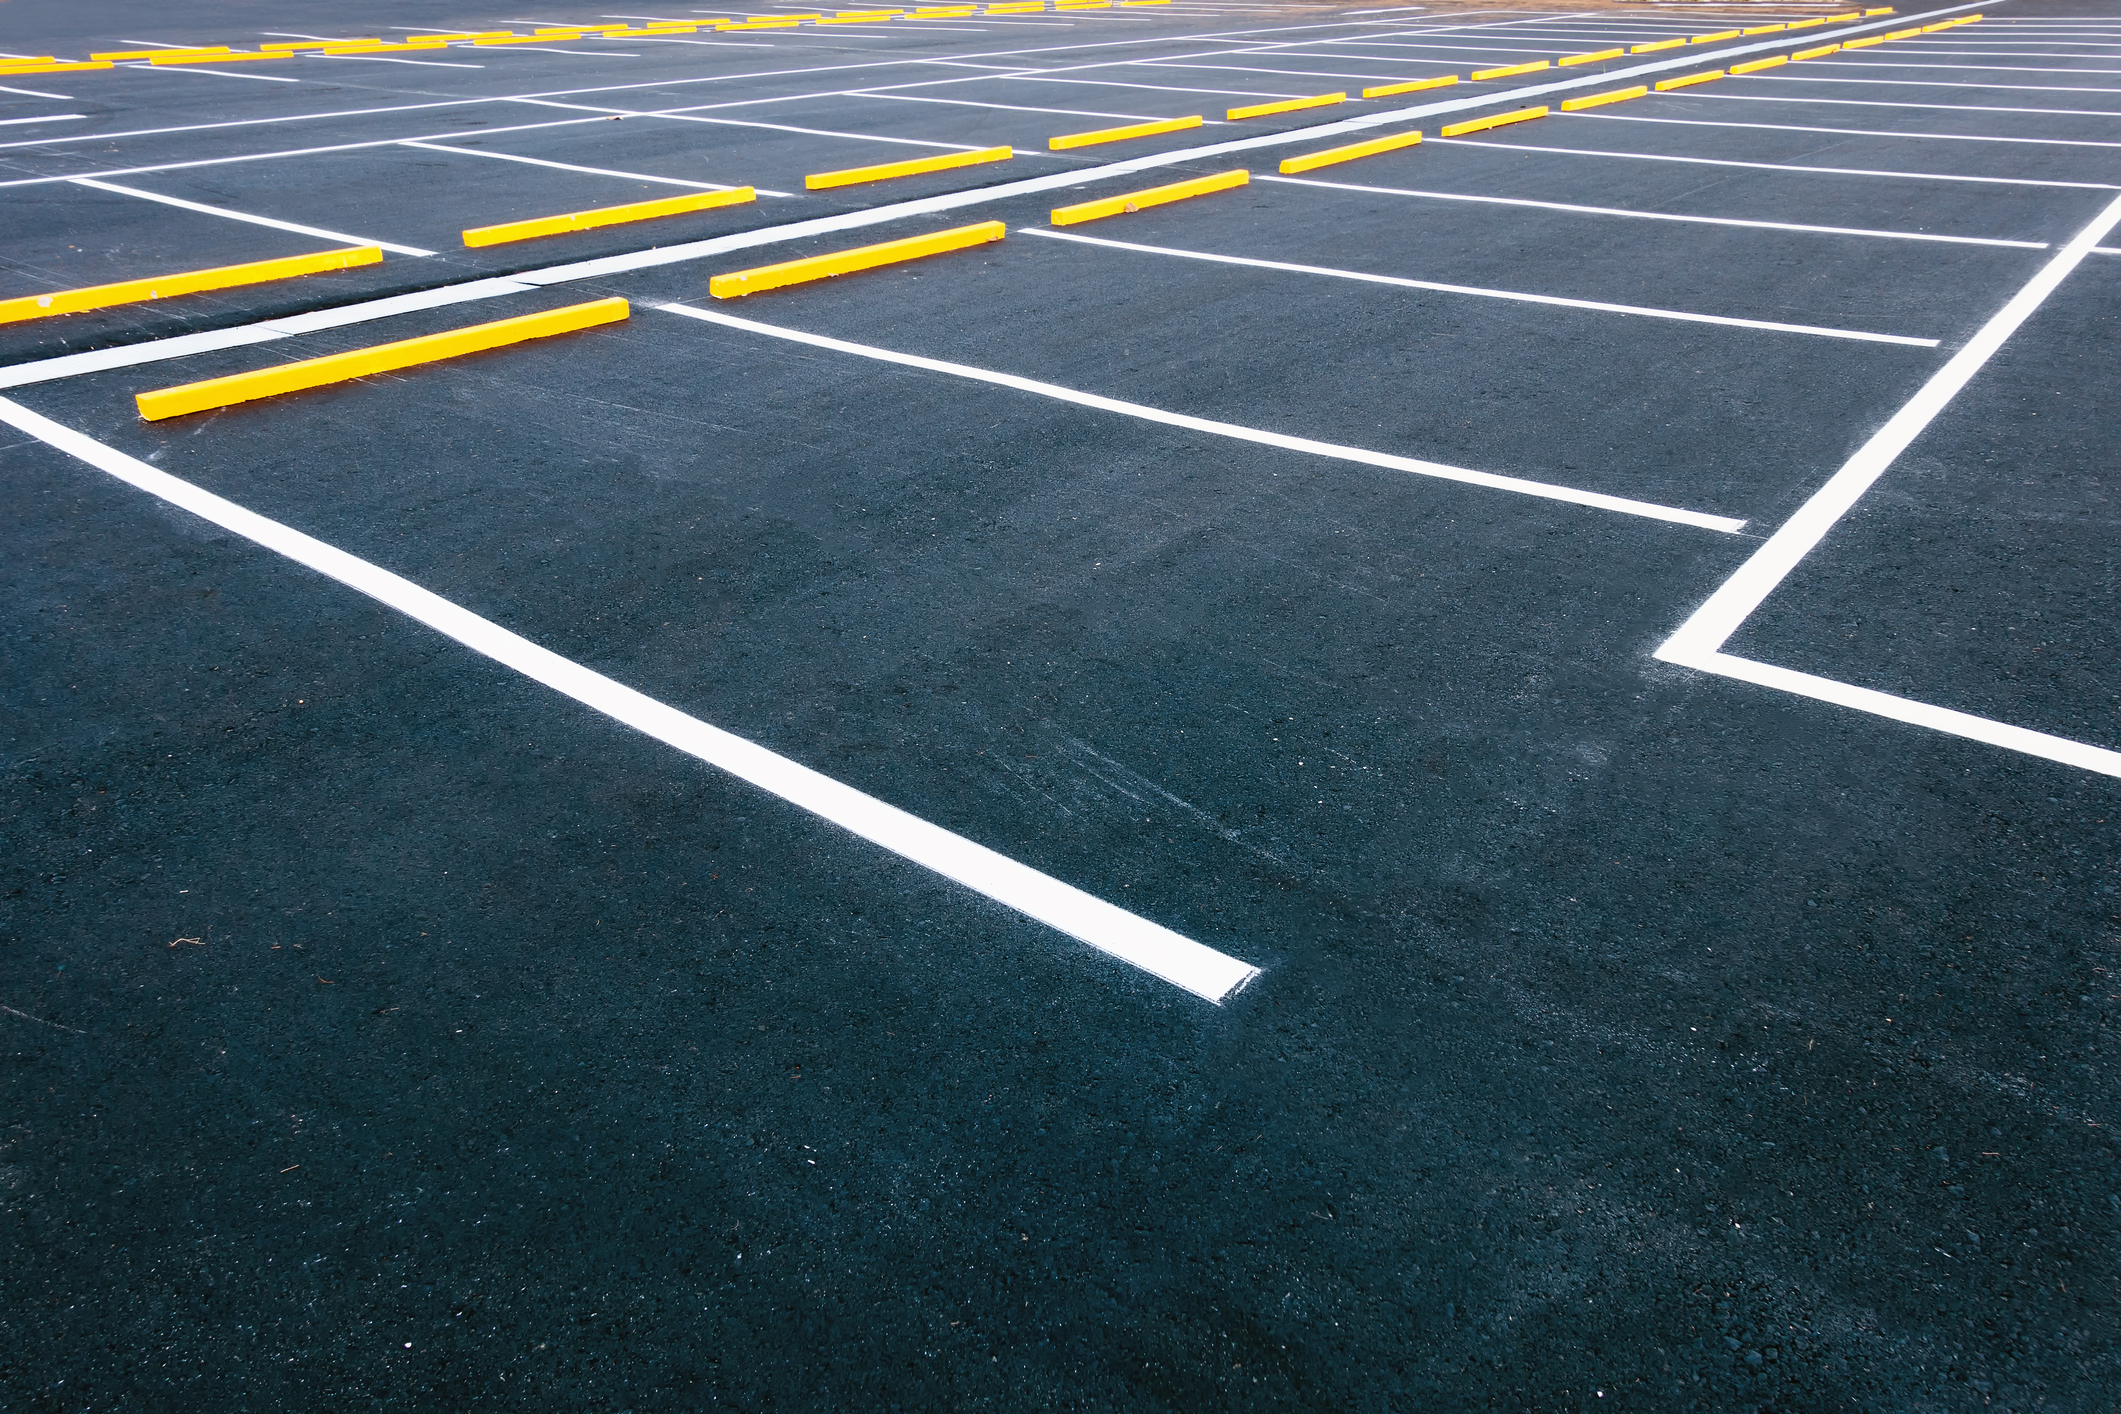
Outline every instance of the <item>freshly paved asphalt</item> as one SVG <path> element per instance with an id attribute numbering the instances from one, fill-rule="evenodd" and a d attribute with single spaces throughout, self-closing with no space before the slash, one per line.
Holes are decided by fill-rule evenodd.
<path id="1" fill-rule="evenodd" d="M 1273 182 L 1270 149 L 1124 179 L 1137 185 L 1249 164 L 1247 189 L 1079 228 L 1100 239 L 1546 295 L 1942 340 L 1936 350 L 1570 309 L 1069 243 L 1028 235 L 1052 205 L 1125 185 L 1019 195 L 871 227 L 0 392 L 25 407 L 398 573 L 569 658 L 1264 969 L 1226 1006 L 1207 1005 L 580 707 L 361 596 L 10 430 L 1 449 L 6 851 L 1 881 L 0 1408 L 2110 1409 L 2117 1384 L 2113 1044 L 2121 939 L 2115 779 L 1656 662 L 1651 651 L 2046 261 L 2050 250 L 1669 222 Z M 2099 744 L 2115 744 L 2112 353 L 2121 259 L 2093 255 L 1732 641 L 1732 652 Z M 397 147 L 111 178 L 170 196 L 443 252 L 283 285 L 0 328 L 6 365 L 1088 166 L 1028 150 L 1087 119 L 836 98 L 772 104 L 770 122 L 1027 150 L 1002 166 L 474 253 L 458 228 L 677 189 Z M 2114 191 L 1796 174 L 1437 142 L 1313 176 L 1376 188 L 2057 245 Z M 4 189 L 0 296 L 318 248 L 317 239 L 56 183 Z M 2121 151 L 1554 118 L 1497 143 L 2121 185 Z M 1728 535 L 1239 441 L 678 317 L 666 301 L 1242 425 L 1748 520 Z M 142 423 L 136 391 L 615 294 L 634 302 L 626 324 L 193 418 Z M 532 60 L 490 66 L 285 84 L 133 73 L 64 76 L 100 132 L 524 93 Z M 634 119 L 491 138 L 493 148 L 583 166 L 800 191 L 802 172 L 922 149 Z M 1628 116 L 2106 141 L 2111 119 L 1772 104 L 1834 88 L 1792 77 L 1654 99 Z M 449 110 L 0 151 L 0 181 L 440 132 Z M 646 57 L 666 88 L 567 100 L 655 108 L 790 93 L 785 49 L 991 52 L 993 32 Z M 1013 234 L 980 250 L 722 305 L 705 293 L 714 272 L 993 217 Z M 6 48 L 67 53 L 138 41 L 253 43 L 223 14 L 139 7 L 103 34 L 53 4 L 10 13 Z M 1022 31 L 1044 43 L 1230 32 L 1229 14 Z M 1241 100 L 1074 88 L 1049 106 L 1158 114 Z M 590 88 L 616 60 L 539 56 L 548 90 Z M 2019 107 L 2105 107 L 2072 95 L 1916 90 Z M 439 21 L 403 4 L 370 9 L 352 32 Z M 2102 5 L 2002 4 L 1992 17 L 2101 16 Z M 1244 28 L 1347 18 L 1294 8 L 1244 12 Z"/>

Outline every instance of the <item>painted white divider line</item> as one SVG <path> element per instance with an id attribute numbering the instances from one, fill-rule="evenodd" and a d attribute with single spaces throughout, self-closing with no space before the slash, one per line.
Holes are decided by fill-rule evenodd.
<path id="1" fill-rule="evenodd" d="M 2056 92 L 2106 94 L 2121 93 L 2121 88 L 2112 87 L 2038 85 L 2011 83 L 1930 80 L 1855 78 L 1838 78 L 1806 73 L 1782 77 L 1766 74 L 1748 75 L 1751 79 L 1783 83 L 1854 85 L 1866 87 L 1943 87 L 1994 92 Z M 2028 111 L 2045 112 L 2065 110 L 2035 109 Z"/>
<path id="2" fill-rule="evenodd" d="M 2115 183 L 2077 182 L 2019 178 L 1932 173 L 1883 169 L 1860 169 L 1719 159 L 1658 153 L 1641 153 L 1559 147 L 1483 140 L 1431 138 L 1426 143 L 1641 161 L 1667 162 L 1807 174 L 1815 174 L 2091 190 L 2121 190 Z"/>
<path id="3" fill-rule="evenodd" d="M 0 388 L 23 386 L 253 344 L 469 301 L 534 290 L 538 286 L 502 278 L 488 278 L 276 319 L 245 326 L 171 337 L 139 344 L 58 356 L 0 369 Z"/>
<path id="4" fill-rule="evenodd" d="M 1982 142 L 2101 148 L 2121 148 L 2121 142 L 1880 130 L 1856 130 L 1831 127 L 1659 118 L 1590 112 L 1578 112 L 1558 115 L 1573 119 L 1651 123 L 1680 126 L 1725 128 L 1903 139 Z"/>
<path id="5" fill-rule="evenodd" d="M 1125 416 L 1292 451 L 1607 510 L 1727 533 L 1741 531 L 1744 521 L 1545 483 L 1318 441 L 1155 408 L 1009 374 L 866 345 L 747 319 L 674 301 L 653 306 L 664 311 L 753 333 L 833 351 L 991 384 Z"/>
<path id="6" fill-rule="evenodd" d="M 274 76 L 204 68 L 162 66 L 144 63 L 120 63 L 117 68 L 156 73 L 243 79 L 295 83 L 301 80 L 280 76 Z"/>
<path id="7" fill-rule="evenodd" d="M 1976 332 L 1844 465 L 1655 651 L 1660 660 L 1734 677 L 2107 774 L 2121 775 L 2120 753 L 1726 655 L 1721 647 L 2080 263 L 2121 221 L 2121 198 L 2116 198 L 2059 250 L 2026 285 Z"/>
<path id="8" fill-rule="evenodd" d="M 1806 325 L 1748 319 L 1435 282 L 1355 271 L 1133 243 L 1038 228 L 1020 228 L 1017 233 L 1115 249 L 1232 265 L 1344 279 L 1423 290 L 1583 310 L 1759 330 L 1927 348 L 1937 348 L 1939 340 Z"/>
<path id="9" fill-rule="evenodd" d="M 619 170 L 589 167 L 509 153 L 459 148 L 442 143 L 406 138 L 396 145 L 456 156 L 494 159 L 577 173 L 679 187 L 696 190 L 728 191 L 738 189 L 730 184 L 712 184 Z M 756 189 L 760 195 L 787 197 L 792 193 L 766 189 Z"/>
<path id="10" fill-rule="evenodd" d="M 375 599 L 508 668 L 974 891 L 1217 1004 L 1258 975 L 1259 969 L 1162 927 L 638 692 L 544 648 L 387 570 L 181 480 L 5 399 L 0 399 L 0 421 L 136 487 Z"/>
<path id="11" fill-rule="evenodd" d="M 84 119 L 87 115 L 71 113 L 62 113 L 30 117 L 0 119 L 0 126 L 19 125 Z"/>
<path id="12" fill-rule="evenodd" d="M 2061 109 L 2049 107 L 2023 107 L 1930 103 L 1912 101 L 1868 100 L 1830 96 L 1825 97 L 1770 94 L 1709 93 L 1700 96 L 1725 101 L 1750 101 L 1772 103 L 1799 103 L 1844 106 L 1867 106 L 1967 112 L 1982 112 L 2060 116 L 2098 116 L 2121 117 L 2121 111 Z"/>
<path id="13" fill-rule="evenodd" d="M 195 212 L 352 245 L 370 245 L 395 253 L 417 257 L 433 256 L 435 251 L 275 219 L 194 202 L 157 193 L 86 177 L 68 178 L 72 184 L 116 194 L 125 195 Z"/>
<path id="14" fill-rule="evenodd" d="M 1427 199 L 1503 205 L 1578 214 L 1814 234 L 1852 236 L 2044 251 L 2049 243 L 1957 236 L 1931 233 L 1852 228 L 1657 212 L 1413 189 L 1399 189 L 1260 174 L 1252 180 L 1369 194 L 1385 194 Z"/>

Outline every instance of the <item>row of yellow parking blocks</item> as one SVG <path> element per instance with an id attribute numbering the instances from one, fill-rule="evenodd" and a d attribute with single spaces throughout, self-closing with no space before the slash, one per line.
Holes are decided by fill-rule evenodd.
<path id="1" fill-rule="evenodd" d="M 142 418 L 156 420 L 214 409 L 627 319 L 631 310 L 624 299 L 606 299 L 379 346 L 140 394 L 136 398 Z M 360 247 L 280 260 L 0 302 L 0 323 L 375 263 L 382 257 L 375 247 Z M 1006 238 L 1002 222 L 988 222 L 712 276 L 708 292 L 717 299 L 735 298 L 986 245 Z M 1244 186 L 1251 180 L 1248 170 L 1234 170 L 1056 208 L 1049 213 L 1053 226 L 1103 219 Z M 1418 144 L 1423 136 L 1416 130 L 1292 157 L 1279 166 L 1284 174 L 1309 170 Z M 1978 22 L 1983 16 L 1973 16 L 1733 67 L 1730 72 L 1744 73 L 1849 47 L 1863 47 Z M 1547 115 L 1542 107 L 1476 118 L 1441 129 L 1449 138 Z M 1569 111 L 1648 93 L 1639 86 L 1564 102 Z M 751 188 L 670 200 L 718 205 L 752 198 Z M 1722 70 L 1661 81 L 1656 89 L 1668 90 L 1722 77 Z"/>
<path id="2" fill-rule="evenodd" d="M 672 37 L 702 32 L 750 32 L 808 25 L 875 24 L 903 20 L 947 20 L 983 15 L 1010 16 L 1047 11 L 1046 0 L 1003 0 L 999 3 L 936 6 L 913 9 L 877 9 L 821 14 L 754 15 L 742 18 L 538 28 L 525 35 L 510 30 L 416 34 L 397 41 L 370 37 L 262 43 L 257 50 L 233 50 L 224 45 L 163 48 L 92 53 L 87 60 L 70 60 L 52 56 L 16 56 L 0 59 L 0 76 L 113 69 L 117 64 L 143 62 L 160 66 L 253 63 L 316 55 L 331 57 L 413 52 L 463 45 L 479 47 Z M 1052 10 L 1060 12 L 1163 6 L 1172 0 L 1053 0 Z"/>

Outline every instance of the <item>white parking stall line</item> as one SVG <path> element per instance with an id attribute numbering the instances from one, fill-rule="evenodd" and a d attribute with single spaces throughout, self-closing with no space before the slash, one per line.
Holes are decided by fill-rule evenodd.
<path id="1" fill-rule="evenodd" d="M 1710 158 L 1660 153 L 1641 153 L 1502 142 L 1485 139 L 1436 139 L 1425 140 L 1433 144 L 1488 149 L 1534 152 L 1635 161 L 1665 162 L 1794 173 L 2089 190 L 2117 190 L 2117 184 L 2036 179 L 1773 163 Z"/>
<path id="2" fill-rule="evenodd" d="M 1891 139 L 1977 142 L 2097 148 L 2121 148 L 2121 142 L 2109 141 L 1875 130 L 1860 130 L 1816 126 L 1681 119 L 1585 112 L 1558 115 L 1573 119 L 1665 124 L 1679 126 L 1725 128 L 1887 138 Z"/>
<path id="3" fill-rule="evenodd" d="M 1926 348 L 1937 348 L 1939 340 L 1837 328 L 1752 319 L 1430 281 L 1372 273 L 1118 241 L 1038 228 L 1021 228 L 1019 234 L 1126 251 L 1195 260 L 1212 263 L 1342 279 L 1412 289 L 1579 310 L 1775 332 Z"/>
<path id="4" fill-rule="evenodd" d="M 1798 233 L 1903 240 L 1999 248 L 2041 250 L 2049 248 L 2046 242 L 1962 236 L 1925 232 L 1843 227 L 1637 210 L 1494 196 L 1352 184 L 1260 174 L 1253 180 L 1288 185 L 1425 199 L 1499 205 L 1595 216 L 1671 222 Z"/>
<path id="5" fill-rule="evenodd" d="M 494 159 L 577 173 L 699 190 L 728 191 L 739 189 L 735 185 L 706 183 L 619 170 L 590 167 L 496 151 L 461 148 L 442 143 L 407 138 L 396 145 L 455 156 Z M 756 189 L 761 196 L 790 197 L 792 193 L 760 188 Z"/>
<path id="6" fill-rule="evenodd" d="M 1010 374 L 852 342 L 679 303 L 655 305 L 665 312 L 808 346 L 999 386 L 1113 414 L 1305 454 L 1588 507 L 1728 534 L 1743 530 L 1746 521 L 1590 491 L 1335 444 L 1160 409 Z"/>
<path id="7" fill-rule="evenodd" d="M 1218 1005 L 1260 974 L 1256 967 L 1149 921 L 653 698 L 543 647 L 388 570 L 187 482 L 5 399 L 0 399 L 0 421 L 119 480 L 357 591 L 503 666 L 844 829 L 853 835 Z"/>
<path id="8" fill-rule="evenodd" d="M 338 242 L 348 245 L 374 246 L 394 253 L 416 257 L 434 256 L 434 251 L 208 205 L 141 189 L 86 177 L 67 178 L 71 184 L 240 222 Z"/>
<path id="9" fill-rule="evenodd" d="M 1881 692 L 1725 654 L 1721 649 L 1729 640 L 2084 259 L 2121 223 L 2121 198 L 2116 198 L 2068 242 L 1758 549 L 1654 653 L 1661 660 L 1761 685 L 2108 775 L 2121 776 L 2121 753 Z"/>

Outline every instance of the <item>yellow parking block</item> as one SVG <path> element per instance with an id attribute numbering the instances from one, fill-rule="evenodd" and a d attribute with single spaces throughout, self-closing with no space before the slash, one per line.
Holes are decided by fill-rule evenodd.
<path id="1" fill-rule="evenodd" d="M 1424 136 L 1419 130 L 1411 132 L 1323 150 L 1286 159 L 1279 164 L 1279 173 L 1289 175 L 1325 167 L 1419 144 Z"/>
<path id="2" fill-rule="evenodd" d="M 1332 93 L 1230 109 L 1226 113 L 1226 119 L 1232 121 L 1342 103 L 1346 98 L 1345 92 Z"/>
<path id="3" fill-rule="evenodd" d="M 1748 74 L 1787 64 L 1790 60 L 1790 56 L 1778 55 L 1773 57 L 1731 66 L 1728 72 L 1734 75 Z"/>
<path id="4" fill-rule="evenodd" d="M 1724 71 L 1717 70 L 1698 73 L 1657 82 L 1654 87 L 1659 92 L 1666 92 L 1716 80 L 1725 76 Z"/>
<path id="5" fill-rule="evenodd" d="M 1633 46 L 1629 52 L 1635 54 L 1649 53 L 1686 45 L 1688 41 L 1684 38 L 1671 39 L 1640 44 Z"/>
<path id="6" fill-rule="evenodd" d="M 1824 17 L 1816 17 L 1799 21 L 1790 22 L 1786 28 L 1792 30 L 1806 29 L 1820 26 L 1826 23 Z"/>
<path id="7" fill-rule="evenodd" d="M 1156 6 L 1169 4 L 1172 0 L 1119 0 L 1120 7 L 1135 7 Z"/>
<path id="8" fill-rule="evenodd" d="M 995 15 L 1003 15 L 1033 13 L 1042 13 L 1045 7 L 1041 0 L 1036 3 L 989 4 L 984 13 Z"/>
<path id="9" fill-rule="evenodd" d="M 1482 81 L 1514 76 L 1544 70 L 1550 67 L 1550 62 L 1545 59 L 1536 62 L 1492 68 L 1473 72 L 1470 76 L 1474 81 Z"/>
<path id="10" fill-rule="evenodd" d="M 750 186 L 722 192 L 704 192 L 464 230 L 461 237 L 468 248 L 487 246 L 752 202 L 756 192 Z"/>
<path id="11" fill-rule="evenodd" d="M 1014 155 L 1012 147 L 1004 146 L 892 163 L 881 164 L 808 175 L 805 179 L 806 190 L 818 190 L 892 179 L 1010 159 Z"/>
<path id="12" fill-rule="evenodd" d="M 260 53 L 252 52 L 228 52 L 191 55 L 158 56 L 148 62 L 154 66 L 281 60 L 296 56 L 283 52 Z"/>
<path id="13" fill-rule="evenodd" d="M 1200 127 L 1204 119 L 1198 115 L 1057 136 L 1049 139 L 1049 150 L 1064 150 L 1156 135 Z"/>
<path id="14" fill-rule="evenodd" d="M 1788 26 L 1784 23 L 1777 23 L 1746 28 L 1740 32 L 1742 36 L 1749 37 L 1764 34 L 1783 32 Z"/>
<path id="15" fill-rule="evenodd" d="M 1918 27 L 1888 33 L 1881 36 L 1884 41 L 1894 41 L 1919 36 L 1923 31 Z"/>
<path id="16" fill-rule="evenodd" d="M 1623 46 L 1594 52 L 1565 56 L 1556 61 L 1559 68 L 1603 61 L 1614 58 L 1621 57 L 1627 52 Z"/>
<path id="17" fill-rule="evenodd" d="M 1739 29 L 1731 29 L 1722 31 L 1691 37 L 1690 44 L 1703 44 L 1722 41 L 1741 36 L 1743 31 Z"/>
<path id="18" fill-rule="evenodd" d="M 1456 74 L 1362 89 L 1362 97 L 1369 99 L 1391 96 L 1440 87 L 1456 85 L 1460 80 Z"/>
<path id="19" fill-rule="evenodd" d="M 338 45 L 373 44 L 383 42 L 375 37 L 349 37 L 333 40 L 303 41 L 279 41 L 260 44 L 262 50 L 285 50 L 290 51 L 327 48 Z"/>
<path id="20" fill-rule="evenodd" d="M 1056 0 L 1055 9 L 1059 11 L 1093 10 L 1111 7 L 1111 0 Z"/>
<path id="21" fill-rule="evenodd" d="M 732 298 L 960 250 L 1004 239 L 1007 230 L 1001 222 L 990 221 L 924 236 L 901 239 L 830 254 L 713 276 L 708 286 L 714 298 Z"/>
<path id="22" fill-rule="evenodd" d="M 977 6 L 959 6 L 957 7 L 926 7 L 907 12 L 906 17 L 916 19 L 930 19 L 959 18 L 977 14 Z"/>
<path id="23" fill-rule="evenodd" d="M 149 60 L 157 56 L 167 56 L 179 54 L 229 53 L 227 46 L 201 46 L 188 48 L 99 52 L 90 54 L 91 61 L 123 62 L 128 61 Z"/>
<path id="24" fill-rule="evenodd" d="M 34 64 L 21 64 L 0 66 L 0 75 L 27 75 L 110 69 L 114 67 L 111 62 L 54 62 Z"/>
<path id="25" fill-rule="evenodd" d="M 514 36 L 496 39 L 483 39 L 474 41 L 474 47 L 481 47 L 562 42 L 582 39 L 582 34 L 578 33 L 536 34 L 529 36 Z"/>
<path id="26" fill-rule="evenodd" d="M 1850 22 L 1863 17 L 1863 12 L 1853 11 L 1824 17 L 1826 23 L 1833 23 Z"/>
<path id="27" fill-rule="evenodd" d="M 1866 17 L 1892 14 L 1896 12 L 1893 7 L 1880 7 L 1863 10 L 1862 15 Z"/>
<path id="28" fill-rule="evenodd" d="M 1844 42 L 1841 47 L 1845 50 L 1852 50 L 1877 46 L 1884 42 L 1883 37 L 1873 36 Z"/>
<path id="29" fill-rule="evenodd" d="M 1794 53 L 1791 57 L 1794 61 L 1801 61 L 1820 57 L 1837 52 L 1843 47 L 1838 44 L 1832 44 L 1824 46 L 1805 50 Z"/>
<path id="30" fill-rule="evenodd" d="M 626 319 L 631 311 L 625 298 L 611 298 L 279 366 L 137 394 L 136 403 L 143 420 L 160 420 L 364 377 Z"/>
<path id="31" fill-rule="evenodd" d="M 1650 92 L 1647 86 L 1638 85 L 1631 87 L 1564 100 L 1560 106 L 1563 112 L 1575 112 L 1644 96 Z"/>
<path id="32" fill-rule="evenodd" d="M 304 255 L 114 283 L 0 301 L 0 323 L 8 323 L 212 290 L 262 283 L 273 280 L 379 263 L 383 255 L 377 247 L 350 247 Z"/>
<path id="33" fill-rule="evenodd" d="M 1450 138 L 1549 116 L 1550 110 L 1546 105 L 1518 110 L 1444 127 L 1439 136 Z"/>
<path id="34" fill-rule="evenodd" d="M 1235 170 L 1209 176 L 1142 190 L 1113 197 L 1053 209 L 1049 216 L 1053 226 L 1070 225 L 1127 213 L 1246 185 L 1250 175 L 1247 170 Z"/>

